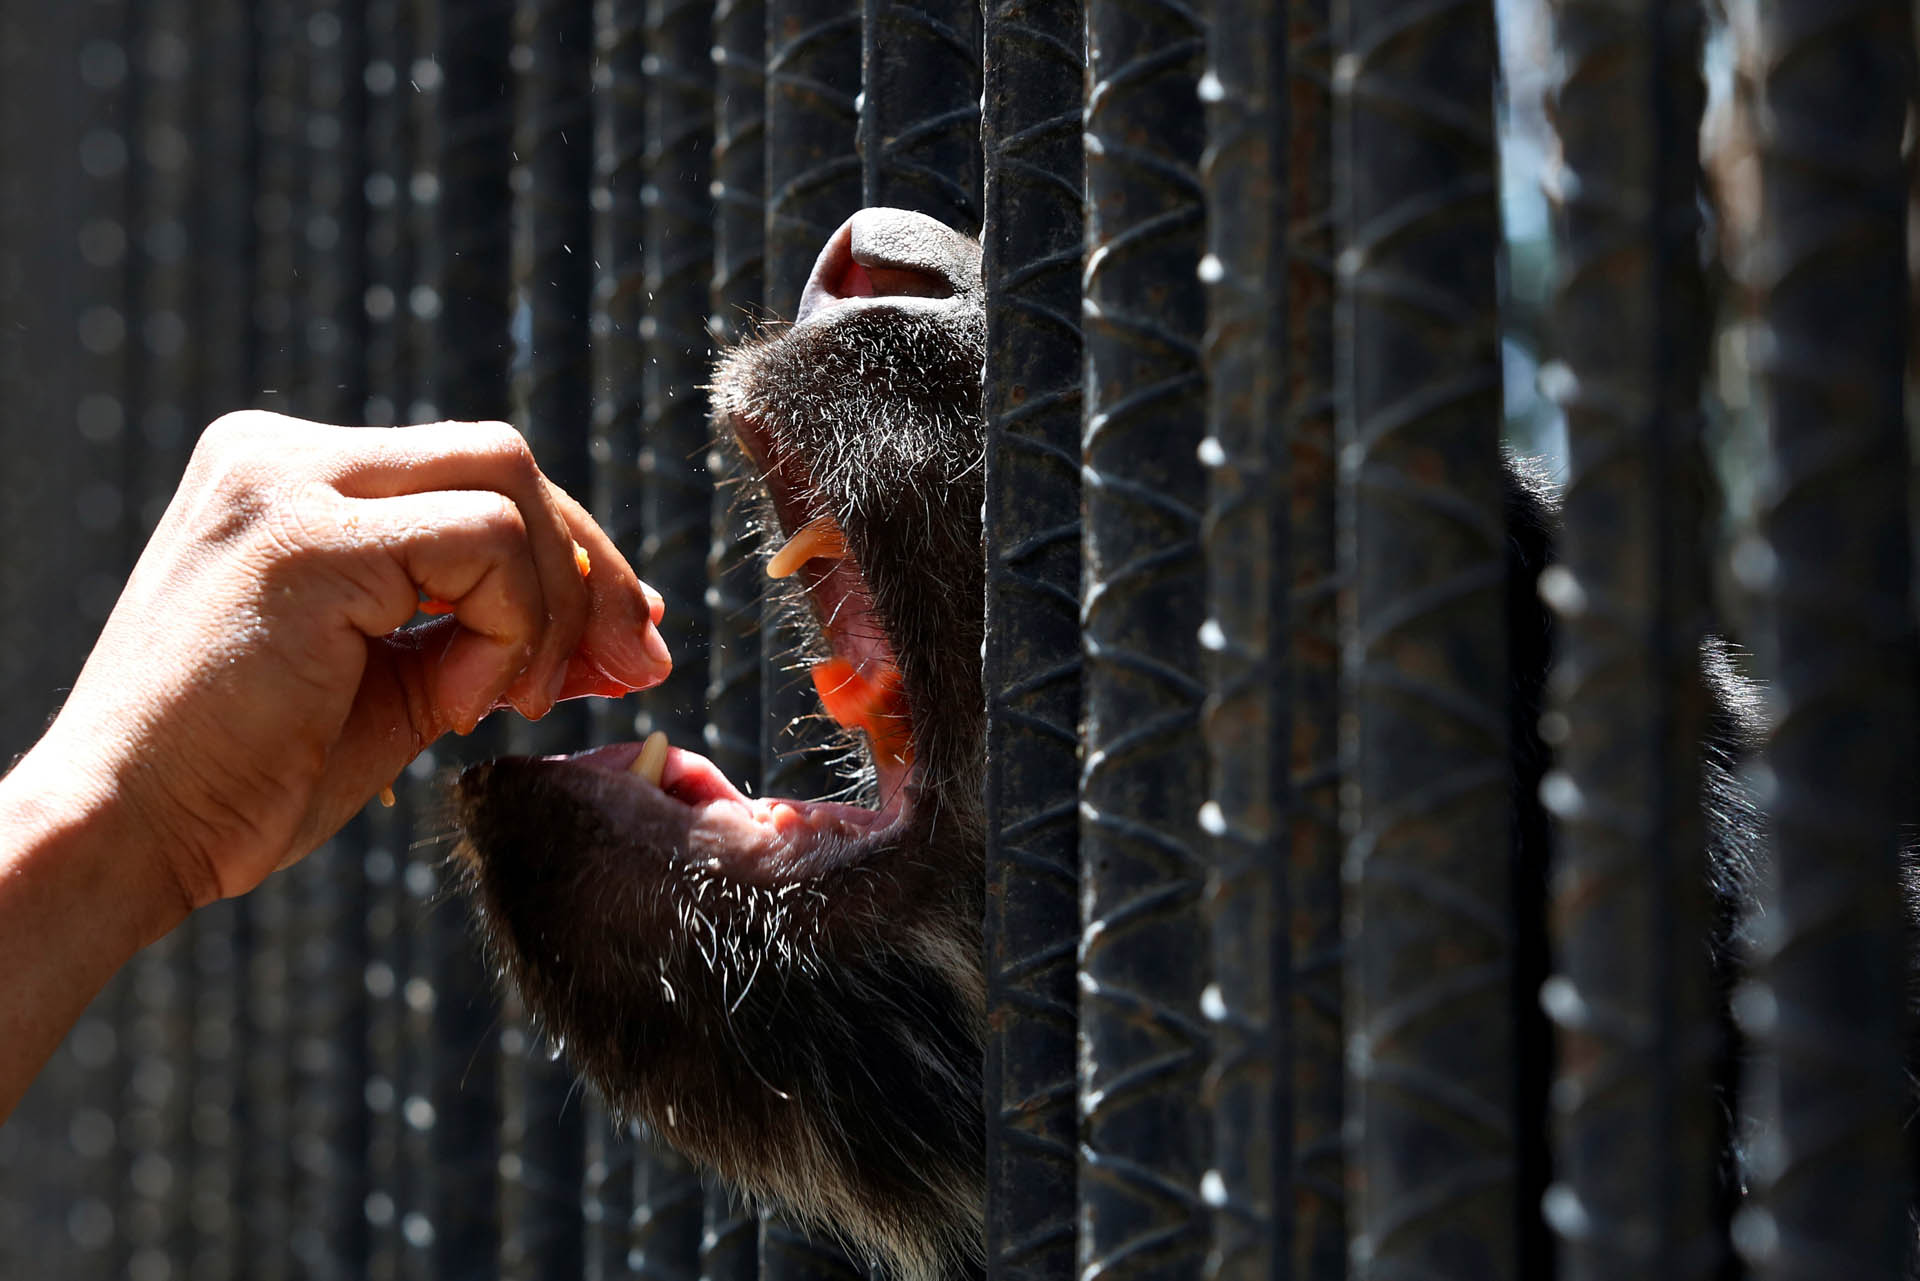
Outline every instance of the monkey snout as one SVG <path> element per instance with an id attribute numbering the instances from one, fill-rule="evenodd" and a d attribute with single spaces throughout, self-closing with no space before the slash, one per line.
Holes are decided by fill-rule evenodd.
<path id="1" fill-rule="evenodd" d="M 831 307 L 862 299 L 915 299 L 942 300 L 977 294 L 980 287 L 980 248 L 975 242 L 927 215 L 897 209 L 873 208 L 855 213 L 831 236 L 819 254 L 797 309 L 796 326 Z"/>

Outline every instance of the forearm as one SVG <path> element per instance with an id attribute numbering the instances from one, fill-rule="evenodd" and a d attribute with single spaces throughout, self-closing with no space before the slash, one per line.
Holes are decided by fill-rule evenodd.
<path id="1" fill-rule="evenodd" d="M 7 1116 L 88 1003 L 133 954 L 183 920 L 188 908 L 150 839 L 145 839 L 108 782 L 96 780 L 52 738 L 35 748 L 0 783 L 0 976 L 0 1121 Z"/>

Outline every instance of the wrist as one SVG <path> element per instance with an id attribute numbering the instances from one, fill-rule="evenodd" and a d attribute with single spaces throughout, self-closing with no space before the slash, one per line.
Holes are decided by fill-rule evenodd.
<path id="1" fill-rule="evenodd" d="M 32 888 L 55 904 L 79 909 L 103 952 L 115 955 L 115 966 L 180 923 L 195 904 L 166 858 L 158 834 L 146 829 L 119 780 L 92 758 L 67 749 L 56 726 L 0 780 L 0 875 Z"/>

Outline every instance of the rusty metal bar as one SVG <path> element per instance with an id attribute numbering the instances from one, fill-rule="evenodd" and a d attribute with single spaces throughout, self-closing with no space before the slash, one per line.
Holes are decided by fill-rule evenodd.
<path id="1" fill-rule="evenodd" d="M 254 350 L 252 406 L 298 416 L 302 411 L 308 372 L 301 354 L 306 316 L 300 278 L 301 243 L 306 195 L 304 140 L 298 135 L 306 100 L 306 59 L 297 39 L 300 7 L 291 0 L 267 0 L 256 8 L 258 90 L 252 113 L 258 160 L 251 212 L 256 230 L 256 286 L 251 305 Z M 242 902 L 242 1079 L 239 1106 L 246 1138 L 241 1147 L 241 1184 L 258 1209 L 239 1218 L 241 1250 L 251 1273 L 265 1281 L 285 1281 L 293 1276 L 292 1238 L 293 1168 L 292 1066 L 287 1051 L 293 1037 L 291 933 L 297 916 L 291 878 L 271 877 Z"/>
<path id="2" fill-rule="evenodd" d="M 292 1248 L 297 1275 L 323 1281 L 358 1281 L 366 1276 L 371 1240 L 364 1206 L 369 1191 L 366 1157 L 370 1118 L 366 1100 L 368 1007 L 364 984 L 369 896 L 364 860 L 367 836 L 363 823 L 356 823 L 290 873 L 296 913 L 291 964 L 293 1039 L 291 1044 L 294 1189 Z M 320 0 L 307 7 L 297 47 L 307 63 L 307 93 L 301 133 L 305 144 L 306 218 L 301 231 L 307 325 L 301 340 L 309 370 L 303 412 L 325 423 L 355 423 L 365 402 L 364 83 L 365 16 L 361 6 Z"/>
<path id="3" fill-rule="evenodd" d="M 1564 490 L 1560 562 L 1541 583 L 1560 620 L 1552 725 L 1558 764 L 1542 791 L 1559 821 L 1552 879 L 1556 972 L 1543 993 L 1559 1037 L 1556 1179 L 1544 1205 L 1559 1238 L 1561 1275 L 1572 1278 L 1713 1276 L 1726 1252 L 1718 1183 L 1725 1132 L 1714 1093 L 1718 1003 L 1703 941 L 1713 933 L 1700 788 L 1709 709 L 1700 667 L 1708 584 L 1700 401 L 1711 325 L 1698 258 L 1700 12 L 1694 5 L 1653 0 L 1628 5 L 1559 0 L 1553 14 L 1563 65 L 1552 107 L 1562 166 L 1551 182 L 1565 260 L 1553 308 L 1551 363 L 1543 381 L 1567 414 L 1572 473 Z"/>
<path id="4" fill-rule="evenodd" d="M 412 69 L 434 88 L 433 165 L 421 195 L 431 197 L 432 239 L 423 241 L 423 292 L 416 302 L 433 326 L 426 392 L 435 415 L 458 420 L 499 419 L 509 406 L 511 237 L 509 177 L 513 120 L 513 85 L 509 67 L 513 10 L 510 0 L 461 0 L 433 5 L 433 60 Z M 442 910 L 426 915 L 408 998 L 425 1035 L 425 1093 L 408 1098 L 409 1120 L 423 1135 L 416 1204 L 403 1222 L 403 1233 L 420 1254 L 420 1267 L 436 1276 L 491 1274 L 498 1266 L 500 1201 L 497 1181 L 500 1119 L 499 1068 L 495 1043 L 496 996 L 475 951 L 463 913 Z M 494 733 L 422 759 L 425 775 L 455 753 L 481 754 L 500 745 Z M 437 891 L 437 870 L 423 859 L 411 864 L 407 874 L 423 900 Z"/>
<path id="5" fill-rule="evenodd" d="M 981 107 L 982 6 L 974 0 L 862 0 L 862 87 L 858 123 L 864 204 L 918 210 L 962 230 L 973 232 L 981 224 L 982 149 L 980 143 Z"/>
<path id="6" fill-rule="evenodd" d="M 1092 0 L 1087 9 L 1089 72 L 1086 114 L 1087 254 L 1083 274 L 1087 396 L 1082 440 L 1084 751 L 1079 787 L 1081 870 L 1079 1271 L 1130 1278 L 1191 1277 L 1201 1270 L 1209 1226 L 1199 1198 L 1211 1132 L 1198 1095 L 1210 1044 L 1199 1006 L 1209 958 L 1198 902 L 1207 855 L 1197 817 L 1208 787 L 1198 714 L 1204 694 L 1197 626 L 1206 605 L 1198 529 L 1207 483 L 1197 455 L 1206 410 L 1199 347 L 1205 323 L 1205 296 L 1193 271 L 1204 248 L 1204 196 L 1195 170 L 1204 145 L 1204 120 L 1195 103 L 1207 32 L 1201 15 L 1175 0 Z"/>
<path id="7" fill-rule="evenodd" d="M 708 326 L 714 344 L 738 342 L 764 313 L 766 153 L 765 112 L 766 9 L 764 0 L 716 0 L 712 21 L 715 70 L 712 172 L 714 187 L 714 254 Z M 708 562 L 710 656 L 705 747 L 714 764 L 751 795 L 760 777 L 760 709 L 759 574 L 752 537 L 716 454 L 707 459 L 715 484 Z M 730 1239 L 721 1229 L 734 1221 L 710 1197 L 707 1235 L 717 1240 Z"/>
<path id="8" fill-rule="evenodd" d="M 1760 605 L 1756 642 L 1772 720 L 1760 789 L 1773 823 L 1773 866 L 1762 882 L 1757 975 L 1734 995 L 1734 1015 L 1761 1050 L 1752 1067 L 1754 1109 L 1763 1128 L 1752 1162 L 1759 1196 L 1734 1219 L 1733 1241 L 1759 1277 L 1898 1275 L 1912 1251 L 1911 1176 L 1901 1130 L 1912 1108 L 1902 1062 L 1908 968 L 1898 862 L 1902 823 L 1912 817 L 1916 656 L 1907 498 L 1910 460 L 1901 399 L 1908 320 L 1902 131 L 1912 82 L 1912 9 L 1894 0 L 1837 4 L 1779 0 L 1757 8 L 1750 58 L 1764 109 L 1755 115 L 1760 234 L 1734 266 L 1751 310 L 1746 342 L 1770 465 L 1757 534 L 1735 550 L 1735 572 Z"/>
<path id="9" fill-rule="evenodd" d="M 1081 135 L 1083 12 L 1079 4 L 1029 6 L 1020 0 L 1000 0 L 984 16 L 987 73 L 983 127 L 986 184 L 983 270 L 987 288 L 985 511 L 986 623 L 983 675 L 987 698 L 986 859 L 989 1034 L 985 1068 L 988 1274 L 1006 1281 L 1062 1281 L 1073 1274 L 1077 1119 L 1073 1103 L 1077 1019 L 1073 940 L 1078 920 L 1077 726 L 1081 708 L 1078 600 L 1080 557 L 1079 435 L 1082 399 L 1079 267 L 1083 240 Z"/>
<path id="10" fill-rule="evenodd" d="M 1206 356 L 1209 378 L 1209 501 L 1202 529 L 1208 564 L 1209 697 L 1203 721 L 1212 775 L 1204 821 L 1214 838 L 1214 864 L 1205 899 L 1212 937 L 1214 1060 L 1206 1085 L 1213 1126 L 1211 1278 L 1341 1278 L 1346 1269 L 1342 1091 L 1338 687 L 1331 251 L 1331 102 L 1327 94 L 1327 5 L 1321 0 L 1215 0 L 1209 49 L 1209 146 L 1202 168 L 1209 201 L 1209 251 L 1200 273 L 1212 286 Z"/>
<path id="11" fill-rule="evenodd" d="M 253 268 L 255 136 L 253 130 L 255 43 L 252 9 L 233 0 L 193 4 L 192 56 L 195 62 L 193 160 L 197 172 L 229 174 L 231 182 L 200 184 L 188 237 L 194 287 L 189 329 L 197 402 L 184 426 L 190 438 L 204 420 L 247 403 L 252 394 L 251 310 L 256 279 Z M 247 1140 L 238 1110 L 244 1049 L 240 1028 L 242 989 L 242 906 L 227 901 L 200 909 L 191 924 L 193 1008 L 191 1099 L 192 1156 L 178 1176 L 188 1180 L 193 1242 L 181 1265 L 189 1276 L 219 1281 L 244 1275 L 243 1225 L 233 1206 L 242 1183 Z"/>
<path id="12" fill-rule="evenodd" d="M 861 23 L 859 0 L 768 0 L 766 38 L 766 159 L 764 308 L 769 315 L 791 320 L 818 251 L 841 222 L 861 206 L 861 169 L 855 146 L 858 95 L 861 88 Z M 762 611 L 762 791 L 815 799 L 834 792 L 837 780 L 821 756 L 827 738 L 801 650 L 802 634 L 785 618 L 778 597 L 769 595 Z"/>
<path id="13" fill-rule="evenodd" d="M 714 66 L 711 171 L 713 186 L 713 272 L 709 288 L 708 334 L 714 345 L 739 340 L 763 310 L 765 249 L 766 109 L 765 70 L 767 19 L 765 0 L 715 0 L 711 23 Z M 715 453 L 706 460 L 714 482 L 707 567 L 710 648 L 706 697 L 705 751 L 720 770 L 751 795 L 760 777 L 760 707 L 759 572 L 750 533 Z M 728 1190 L 714 1185 L 704 1194 L 699 1259 L 701 1281 L 751 1281 L 759 1270 L 757 1217 Z"/>
<path id="14" fill-rule="evenodd" d="M 411 70 L 418 44 L 416 16 L 409 0 L 370 0 L 365 9 L 364 65 L 357 71 L 366 99 L 363 134 L 365 157 L 363 241 L 366 267 L 364 399 L 357 421 L 385 427 L 403 421 L 415 397 L 418 368 L 407 317 L 418 255 L 411 224 L 409 191 L 419 157 Z M 403 1110 L 411 1057 L 403 992 L 410 971 L 412 932 L 406 928 L 405 853 L 411 830 L 411 788 L 398 786 L 395 807 L 374 809 L 365 817 L 363 866 L 368 888 L 366 922 L 368 957 L 360 980 L 367 1002 L 365 1103 L 368 1111 L 365 1213 L 367 1237 L 367 1281 L 401 1281 L 408 1247 L 400 1230 L 410 1197 Z"/>
<path id="15" fill-rule="evenodd" d="M 643 577 L 651 579 L 654 569 L 642 556 L 638 427 L 644 410 L 643 353 L 638 340 L 643 314 L 644 171 L 641 160 L 648 129 L 644 0 L 615 0 L 594 7 L 592 250 L 594 281 L 589 328 L 594 391 L 591 413 L 591 511 Z M 628 1275 L 632 1218 L 636 1213 L 636 1161 L 644 1159 L 626 1126 L 594 1100 L 586 1121 L 584 1208 L 586 1219 L 585 1276 L 593 1281 Z M 634 708 L 628 701 L 595 701 L 592 714 L 596 742 L 620 742 L 635 735 Z"/>
<path id="16" fill-rule="evenodd" d="M 1416 1272 L 1494 1279 L 1543 1274 L 1523 1268 L 1517 1203 L 1515 1019 L 1534 996 L 1515 989 L 1516 910 L 1512 848 L 1504 538 L 1495 275 L 1499 233 L 1492 118 L 1494 51 L 1491 7 L 1401 0 L 1347 0 L 1336 6 L 1335 147 L 1341 282 L 1338 367 L 1342 561 L 1353 598 L 1341 628 L 1347 716 L 1347 938 L 1362 941 L 1346 953 L 1349 1115 L 1356 1138 L 1349 1223 L 1353 1275 L 1379 1279 Z"/>
<path id="17" fill-rule="evenodd" d="M 516 123 L 514 131 L 514 417 L 545 474 L 564 490 L 585 497 L 594 479 L 588 439 L 592 406 L 588 312 L 593 285 L 591 188 L 594 143 L 591 100 L 593 24 L 589 0 L 519 0 L 515 19 Z M 581 1193 L 586 1171 L 586 1109 L 567 1106 L 577 1087 L 573 1072 L 515 1000 L 517 1047 L 502 1054 L 501 1272 L 516 1281 L 581 1277 L 586 1243 Z M 531 754 L 581 750 L 590 742 L 594 717 L 588 704 L 576 702 L 559 705 L 536 725 L 507 717 L 510 750 Z"/>

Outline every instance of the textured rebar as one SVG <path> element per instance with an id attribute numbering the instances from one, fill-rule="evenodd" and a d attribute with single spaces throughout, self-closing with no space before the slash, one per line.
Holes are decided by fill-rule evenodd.
<path id="1" fill-rule="evenodd" d="M 713 272 L 712 154 L 715 123 L 712 5 L 706 0 L 647 0 L 644 17 L 646 128 L 641 167 L 644 214 L 640 354 L 644 353 L 639 496 L 643 537 L 636 563 L 669 603 L 661 628 L 677 665 L 697 674 L 709 667 L 709 614 L 705 606 L 714 491 L 707 458 L 710 433 L 701 387 L 707 380 L 713 342 L 707 328 Z M 699 1274 L 704 1199 L 698 1177 L 689 1164 L 644 1131 L 628 1138 L 636 1146 L 635 1203 L 628 1227 L 632 1271 L 657 1281 L 693 1281 Z M 664 731 L 675 745 L 696 747 L 707 722 L 703 682 L 682 680 L 658 688 L 648 697 L 649 729 Z"/>
<path id="2" fill-rule="evenodd" d="M 699 1276 L 702 1281 L 750 1281 L 758 1276 L 758 1218 L 728 1188 L 715 1184 L 705 1190 Z"/>
<path id="3" fill-rule="evenodd" d="M 1907 506 L 1909 452 L 1901 407 L 1907 325 L 1904 175 L 1899 151 L 1912 74 L 1911 7 L 1896 0 L 1776 0 L 1757 9 L 1752 56 L 1762 110 L 1755 115 L 1761 231 L 1734 266 L 1751 306 L 1746 346 L 1770 457 L 1758 533 L 1735 550 L 1735 573 L 1759 600 L 1756 641 L 1772 724 L 1760 790 L 1773 824 L 1773 866 L 1762 882 L 1757 976 L 1734 995 L 1734 1014 L 1760 1047 L 1750 1078 L 1760 1132 L 1752 1152 L 1758 1200 L 1735 1217 L 1733 1241 L 1760 1277 L 1898 1276 L 1913 1245 L 1908 1216 L 1911 1180 L 1900 1129 L 1912 1110 L 1899 1055 L 1906 1021 L 1898 855 L 1901 824 L 1913 814 L 1915 651 Z"/>
<path id="4" fill-rule="evenodd" d="M 819 250 L 840 223 L 861 207 L 861 171 L 855 144 L 857 124 L 856 98 L 861 88 L 860 0 L 769 0 L 767 7 L 766 102 L 766 256 L 763 305 L 769 313 L 790 321 Z M 836 784 L 821 751 L 829 735 L 806 671 L 803 637 L 779 596 L 769 596 L 762 612 L 762 792 L 813 799 L 832 793 Z"/>
<path id="5" fill-rule="evenodd" d="M 422 242 L 424 291 L 415 302 L 433 321 L 426 394 L 435 413 L 456 420 L 501 419 L 509 408 L 510 162 L 514 102 L 509 68 L 513 7 L 509 0 L 461 0 L 436 6 L 433 62 L 413 69 L 437 85 L 433 168 L 431 172 L 432 240 Z M 499 1076 L 494 1035 L 496 997 L 469 935 L 466 913 L 445 902 L 426 917 L 425 936 L 415 940 L 417 962 L 408 1001 L 425 1021 L 424 1096 L 411 1096 L 409 1121 L 425 1135 L 416 1206 L 402 1226 L 409 1241 L 425 1252 L 420 1264 L 437 1276 L 491 1275 L 498 1267 L 499 1202 L 498 1185 Z M 497 733 L 483 733 L 419 763 L 427 772 L 454 753 L 472 757 L 497 746 Z M 428 894 L 436 892 L 432 864 L 422 860 L 407 870 Z"/>
<path id="6" fill-rule="evenodd" d="M 303 412 L 307 375 L 302 346 L 305 321 L 301 236 L 307 194 L 305 141 L 299 130 L 305 114 L 307 59 L 299 37 L 299 5 L 293 0 L 266 0 L 256 8 L 257 95 L 252 107 L 257 163 L 251 211 L 255 229 L 255 287 L 250 303 L 253 324 L 250 402 L 255 407 L 298 416 Z M 286 1281 L 295 1275 L 292 1253 L 293 1147 L 292 1065 L 289 1050 L 294 1032 L 291 977 L 295 896 L 292 877 L 271 877 L 243 900 L 241 943 L 243 1080 L 238 1109 L 243 1119 L 240 1184 L 255 1208 L 238 1218 L 244 1267 L 263 1281 Z"/>
<path id="7" fill-rule="evenodd" d="M 655 569 L 642 555 L 639 455 L 644 398 L 644 351 L 639 338 L 644 312 L 645 173 L 642 161 L 648 130 L 646 61 L 645 0 L 607 0 L 594 6 L 592 252 L 594 282 L 590 318 L 590 348 L 594 389 L 591 417 L 592 512 L 642 576 L 651 582 Z M 593 1281 L 628 1275 L 632 1218 L 636 1213 L 636 1163 L 645 1157 L 626 1127 L 595 1099 L 587 1118 L 585 1209 L 587 1223 L 586 1276 Z M 603 743 L 628 740 L 636 734 L 634 702 L 594 700 L 595 739 Z M 696 610 L 691 599 L 673 607 Z"/>
<path id="8" fill-rule="evenodd" d="M 591 91 L 594 30 L 589 0 L 520 0 L 516 16 L 517 121 L 514 133 L 515 241 L 513 271 L 515 312 L 514 417 L 545 474 L 567 492 L 587 497 L 594 479 L 589 447 L 592 395 L 588 313 L 593 285 L 591 195 L 594 149 Z M 545 1046 L 542 1033 L 515 1004 L 518 1051 L 502 1054 L 501 1270 L 516 1281 L 581 1277 L 586 1240 L 582 1206 L 587 1117 L 584 1108 L 567 1106 L 578 1087 L 558 1045 Z M 592 739 L 593 709 L 579 702 L 559 705 L 537 724 L 508 719 L 510 750 L 528 755 L 583 750 Z"/>
<path id="9" fill-rule="evenodd" d="M 828 1240 L 814 1237 L 794 1226 L 777 1213 L 763 1211 L 759 1222 L 757 1274 L 768 1281 L 867 1281 L 868 1268 L 856 1263 Z"/>
<path id="10" fill-rule="evenodd" d="M 127 342 L 131 377 L 128 399 L 127 477 L 122 504 L 131 553 L 148 535 L 177 483 L 198 424 L 193 363 L 191 246 L 188 231 L 197 178 L 189 141 L 193 128 L 191 11 L 181 0 L 160 0 L 144 6 L 128 35 L 139 112 L 131 134 L 130 190 L 137 202 L 129 222 Z M 190 1250 L 192 1090 L 193 941 L 191 923 L 141 951 L 130 965 L 122 1029 L 132 1071 L 118 1119 L 128 1181 L 123 1214 L 126 1269 L 137 1276 L 184 1267 Z"/>
<path id="11" fill-rule="evenodd" d="M 363 856 L 368 833 L 356 822 L 288 875 L 296 907 L 289 978 L 292 985 L 292 1156 L 295 1172 L 291 1243 L 296 1275 L 316 1281 L 359 1281 L 367 1275 L 370 1238 L 366 1214 L 369 1119 L 366 1097 L 368 1009 L 364 984 L 368 890 Z M 358 4 L 319 0 L 307 6 L 295 47 L 307 65 L 306 102 L 300 120 L 306 186 L 304 222 L 299 226 L 307 321 L 300 343 L 308 368 L 301 412 L 326 423 L 355 423 L 365 402 L 364 111 L 365 16 Z"/>
<path id="12" fill-rule="evenodd" d="M 755 319 L 764 316 L 766 154 L 765 89 L 766 6 L 763 0 L 718 0 L 713 10 L 714 110 L 712 165 L 714 208 L 713 276 L 710 288 L 709 333 L 716 344 L 738 341 Z M 761 578 L 754 548 L 728 478 L 719 473 L 717 455 L 708 461 L 715 483 L 708 567 L 710 661 L 704 734 L 707 753 L 724 774 L 751 795 L 760 776 L 760 682 L 759 603 Z M 716 1202 L 709 1200 L 708 1236 L 734 1220 L 712 1218 Z"/>
<path id="13" fill-rule="evenodd" d="M 231 181 L 197 183 L 196 211 L 187 236 L 193 282 L 193 307 L 188 327 L 198 402 L 185 423 L 189 439 L 202 420 L 247 404 L 252 394 L 250 324 L 256 278 L 253 268 L 255 136 L 252 129 L 254 48 L 251 7 L 238 0 L 204 0 L 191 6 L 195 28 L 190 38 L 195 98 L 191 156 L 196 174 L 225 174 Z M 243 1179 L 246 1137 L 238 1111 L 245 1040 L 241 1033 L 241 903 L 224 901 L 198 910 L 191 923 L 194 1006 L 190 1168 L 179 1174 L 189 1180 L 193 1244 L 181 1267 L 192 1278 L 221 1281 L 247 1274 L 241 1214 L 234 1208 Z"/>
<path id="14" fill-rule="evenodd" d="M 1724 1215 L 1717 1213 L 1720 1149 L 1726 1138 L 1713 1091 L 1718 1018 L 1705 941 L 1713 927 L 1705 864 L 1700 761 L 1709 715 L 1698 654 L 1706 629 L 1704 462 L 1699 439 L 1701 387 L 1711 329 L 1698 257 L 1700 14 L 1697 6 L 1660 0 L 1559 0 L 1553 11 L 1561 62 L 1553 110 L 1562 166 L 1550 181 L 1565 259 L 1554 305 L 1550 366 L 1542 382 L 1566 412 L 1571 457 L 1557 567 L 1542 585 L 1560 620 L 1560 650 L 1552 686 L 1557 767 L 1543 791 L 1559 822 L 1552 883 L 1556 973 L 1544 993 L 1559 1034 L 1555 1184 L 1545 1200 L 1547 1220 L 1561 1239 L 1561 1274 L 1573 1279 L 1712 1277 L 1724 1258 Z"/>
<path id="15" fill-rule="evenodd" d="M 409 189 L 418 159 L 411 66 L 418 46 L 416 14 L 410 0 L 373 0 L 365 6 L 364 64 L 357 72 L 366 96 L 361 137 L 365 153 L 363 246 L 366 283 L 361 301 L 365 330 L 363 378 L 366 392 L 357 420 L 378 427 L 402 422 L 416 395 L 418 365 L 407 318 L 418 255 L 410 216 Z M 367 1110 L 364 1213 L 368 1237 L 366 1271 L 367 1281 L 401 1281 L 408 1249 L 400 1228 L 410 1202 L 403 1107 L 412 1055 L 402 994 L 411 966 L 411 939 L 403 874 L 411 828 L 411 787 L 395 787 L 397 805 L 370 810 L 363 826 L 367 956 L 359 982 L 366 996 L 366 1076 L 362 1087 Z"/>
<path id="16" fill-rule="evenodd" d="M 1355 1277 L 1469 1276 L 1491 1280 L 1519 1275 L 1515 1113 L 1512 844 L 1495 273 L 1499 231 L 1493 151 L 1491 8 L 1462 0 L 1340 0 L 1335 10 L 1335 158 L 1339 225 L 1341 557 L 1350 595 L 1341 626 L 1345 693 L 1347 1105 L 1357 1143 L 1350 1175 L 1351 1268 Z"/>
<path id="17" fill-rule="evenodd" d="M 1197 817 L 1208 787 L 1199 713 L 1204 691 L 1197 629 L 1206 605 L 1198 526 L 1207 484 L 1197 453 L 1205 416 L 1199 346 L 1205 322 L 1205 297 L 1195 273 L 1204 246 L 1203 196 L 1195 170 L 1204 144 L 1204 120 L 1195 100 L 1206 40 L 1203 16 L 1179 2 L 1096 0 L 1088 6 L 1089 91 L 1086 112 L 1087 255 L 1083 274 L 1087 397 L 1082 441 L 1083 537 L 1084 756 L 1079 783 L 1081 872 L 1079 1265 L 1082 1274 L 1129 1278 L 1192 1277 L 1201 1270 L 1208 1229 L 1199 1194 L 1212 1137 L 1198 1097 L 1210 1041 L 1199 1010 L 1208 946 L 1198 904 L 1206 852 Z"/>
<path id="18" fill-rule="evenodd" d="M 1338 796 L 1338 692 L 1330 248 L 1330 103 L 1326 91 L 1327 7 L 1323 0 L 1215 0 L 1209 46 L 1209 146 L 1201 169 L 1209 199 L 1209 252 L 1200 273 L 1212 286 L 1207 345 L 1210 490 L 1203 532 L 1208 568 L 1209 697 L 1203 720 L 1212 781 L 1203 823 L 1214 837 L 1214 864 L 1205 899 L 1212 939 L 1214 1058 L 1205 1094 L 1213 1125 L 1211 1278 L 1340 1278 L 1345 1272 Z"/>
<path id="19" fill-rule="evenodd" d="M 714 345 L 707 328 L 713 270 L 713 200 L 711 184 L 714 119 L 712 6 L 705 0 L 648 0 L 646 9 L 647 129 L 642 167 L 645 214 L 643 280 L 645 299 L 639 332 L 644 358 L 640 502 L 644 537 L 636 563 L 669 603 L 661 627 L 677 666 L 699 673 L 709 665 L 706 560 L 714 495 L 707 457 L 711 435 L 703 393 Z M 671 742 L 691 748 L 699 742 L 705 719 L 704 691 L 698 681 L 671 682 L 650 694 L 651 727 L 667 732 Z M 687 1224 L 688 1245 L 697 1237 L 697 1224 Z"/>
<path id="20" fill-rule="evenodd" d="M 975 0 L 862 0 L 862 87 L 858 123 L 864 204 L 918 210 L 962 231 L 973 232 L 980 226 L 983 154 L 980 146 L 983 6 Z"/>
<path id="21" fill-rule="evenodd" d="M 1077 726 L 1080 713 L 1080 507 L 1078 449 L 1082 402 L 1079 268 L 1083 245 L 1081 132 L 1083 13 L 1080 5 L 1001 0 L 986 11 L 984 276 L 987 289 L 985 511 L 986 617 L 983 681 L 987 694 L 986 855 L 989 1036 L 985 1058 L 988 1274 L 1010 1281 L 1063 1281 L 1073 1273 L 1077 1116 L 1073 1101 L 1077 1023 L 1074 937 L 1078 920 Z"/>

